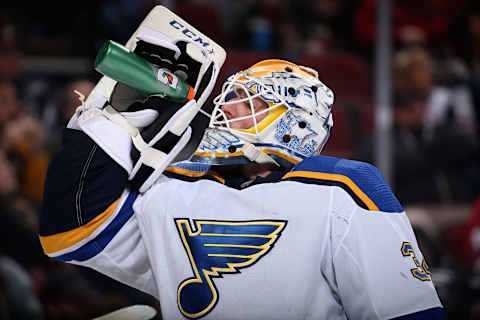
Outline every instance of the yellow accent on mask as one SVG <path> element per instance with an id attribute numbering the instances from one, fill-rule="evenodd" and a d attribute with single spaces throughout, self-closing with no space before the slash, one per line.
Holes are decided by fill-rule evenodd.
<path id="1" fill-rule="evenodd" d="M 260 132 L 281 116 L 287 109 L 288 108 L 283 105 L 281 105 L 276 107 L 269 111 L 266 117 L 260 121 L 257 125 L 258 132 Z M 241 131 L 247 133 L 256 134 L 255 127 L 254 125 L 253 127 L 252 127 L 248 129 L 231 129 Z"/>
<path id="2" fill-rule="evenodd" d="M 304 67 L 299 66 L 293 63 L 284 60 L 276 59 L 268 59 L 259 62 L 253 65 L 242 73 L 249 77 L 255 77 L 268 75 L 272 72 L 285 71 L 289 68 L 289 72 L 304 79 L 318 78 L 314 74 L 310 72 Z M 248 80 L 244 77 L 240 77 L 239 80 Z"/>

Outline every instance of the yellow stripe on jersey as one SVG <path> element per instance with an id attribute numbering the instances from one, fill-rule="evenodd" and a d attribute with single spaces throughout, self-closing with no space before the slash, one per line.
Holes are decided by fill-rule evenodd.
<path id="1" fill-rule="evenodd" d="M 267 154 L 271 155 L 275 155 L 284 159 L 294 164 L 296 164 L 300 163 L 300 160 L 298 160 L 292 157 L 286 156 L 288 155 L 283 154 L 278 151 L 270 149 L 264 149 L 263 151 Z"/>
<path id="2" fill-rule="evenodd" d="M 210 152 L 194 152 L 195 157 L 196 156 L 207 157 L 227 157 L 244 156 L 244 154 L 241 150 L 233 153 L 224 153 L 216 152 L 218 153 Z M 294 164 L 297 164 L 301 161 L 291 157 L 287 156 L 278 151 L 271 149 L 263 149 L 263 153 L 264 152 L 269 155 L 274 155 L 282 158 Z"/>
<path id="3" fill-rule="evenodd" d="M 65 249 L 74 245 L 80 241 L 88 237 L 104 223 L 113 213 L 119 202 L 120 198 L 114 202 L 102 213 L 86 224 L 84 225 L 68 231 L 52 235 L 46 236 L 39 236 L 40 242 L 46 254 L 51 254 L 61 250 Z"/>
<path id="4" fill-rule="evenodd" d="M 347 186 L 359 199 L 363 201 L 369 210 L 378 211 L 380 210 L 371 199 L 348 177 L 343 175 L 317 172 L 303 171 L 295 171 L 287 173 L 281 180 L 294 177 L 309 178 L 325 180 L 340 182 Z"/>
<path id="5" fill-rule="evenodd" d="M 221 177 L 215 172 L 210 170 L 205 172 L 199 171 L 194 171 L 183 168 L 176 167 L 170 166 L 165 169 L 165 171 L 190 177 L 194 177 L 194 178 L 203 176 L 208 175 L 213 177 L 223 184 L 225 184 L 225 179 Z"/>

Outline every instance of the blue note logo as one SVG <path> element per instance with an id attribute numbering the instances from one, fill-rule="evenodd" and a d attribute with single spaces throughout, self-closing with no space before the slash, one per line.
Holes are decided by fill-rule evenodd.
<path id="1" fill-rule="evenodd" d="M 179 218 L 175 220 L 176 226 L 192 267 L 193 277 L 186 279 L 180 283 L 177 292 L 177 301 L 179 309 L 184 316 L 194 319 L 202 317 L 213 310 L 219 298 L 219 293 L 213 280 L 215 278 L 221 278 L 224 273 L 240 273 L 239 269 L 249 267 L 256 263 L 260 258 L 268 253 L 278 238 L 288 222 L 279 220 L 231 221 L 193 220 L 193 230 L 188 219 Z"/>

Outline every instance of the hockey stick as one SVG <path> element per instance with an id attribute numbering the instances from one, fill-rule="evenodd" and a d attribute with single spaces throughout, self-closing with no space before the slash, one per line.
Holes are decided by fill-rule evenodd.
<path id="1" fill-rule="evenodd" d="M 125 307 L 93 319 L 94 320 L 145 320 L 152 319 L 157 314 L 156 310 L 152 307 L 147 305 L 134 305 Z"/>

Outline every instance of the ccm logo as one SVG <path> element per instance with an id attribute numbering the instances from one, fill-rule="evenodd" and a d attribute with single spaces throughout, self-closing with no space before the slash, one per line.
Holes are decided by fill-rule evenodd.
<path id="1" fill-rule="evenodd" d="M 204 41 L 204 40 L 195 33 L 187 28 L 177 21 L 176 20 L 172 20 L 168 23 L 176 29 L 181 31 L 184 35 L 190 38 L 195 42 L 199 43 L 201 46 L 205 47 L 209 46 L 209 43 Z M 213 53 L 213 50 L 211 50 L 211 53 Z"/>

